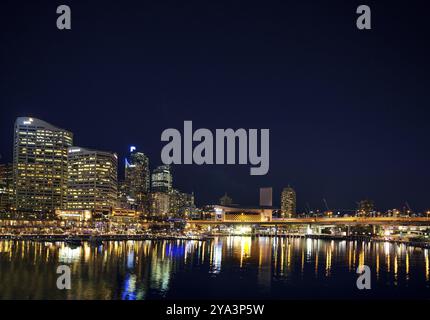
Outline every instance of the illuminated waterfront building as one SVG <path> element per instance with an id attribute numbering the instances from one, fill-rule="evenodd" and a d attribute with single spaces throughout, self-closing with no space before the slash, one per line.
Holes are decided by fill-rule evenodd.
<path id="1" fill-rule="evenodd" d="M 153 192 L 151 193 L 150 194 L 150 215 L 154 217 L 164 218 L 169 216 L 170 208 L 170 194 L 165 192 Z"/>
<path id="2" fill-rule="evenodd" d="M 116 154 L 112 153 L 75 147 L 68 148 L 68 181 L 67 186 L 68 190 L 67 207 L 70 210 L 90 210 L 97 216 L 110 214 L 111 210 L 117 205 L 117 167 L 118 163 Z"/>
<path id="3" fill-rule="evenodd" d="M 272 221 L 272 217 L 273 209 L 266 207 L 252 207 L 248 208 L 244 207 L 232 207 L 217 205 L 211 207 L 211 210 L 213 210 L 214 219 L 225 222 L 263 222 Z"/>
<path id="4" fill-rule="evenodd" d="M 58 219 L 68 221 L 77 221 L 81 222 L 84 221 L 88 221 L 92 219 L 92 211 L 90 210 L 56 210 L 56 215 Z"/>
<path id="5" fill-rule="evenodd" d="M 139 218 L 140 214 L 138 211 L 131 209 L 118 208 L 114 208 L 112 211 L 110 218 L 110 221 L 116 223 L 121 223 L 125 225 L 129 224 L 130 223 L 135 223 L 139 221 Z"/>
<path id="6" fill-rule="evenodd" d="M 365 199 L 367 200 L 362 200 L 358 202 L 357 216 L 368 217 L 375 216 L 376 214 L 374 206 L 374 202 L 371 200 Z"/>
<path id="7" fill-rule="evenodd" d="M 389 209 L 391 210 L 387 210 L 387 213 L 386 211 L 385 216 L 390 217 L 399 217 L 400 215 L 400 210 L 396 209 Z"/>
<path id="8" fill-rule="evenodd" d="M 183 193 L 176 189 L 172 189 L 170 193 L 169 202 L 169 211 L 172 216 L 183 217 L 183 218 L 188 217 L 192 214 L 195 208 L 194 199 L 194 194 Z"/>
<path id="9" fill-rule="evenodd" d="M 14 204 L 14 198 L 13 175 L 13 164 L 0 164 L 0 212 L 11 212 L 13 208 Z"/>
<path id="10" fill-rule="evenodd" d="M 14 137 L 13 170 L 15 189 L 15 204 L 17 211 L 30 214 L 54 213 L 55 209 L 60 209 L 65 206 L 66 196 L 67 166 L 67 148 L 73 145 L 73 134 L 67 130 L 61 129 L 41 120 L 34 118 L 20 117 L 16 119 Z"/>
<path id="11" fill-rule="evenodd" d="M 289 186 L 285 188 L 284 188 L 281 195 L 281 217 L 284 218 L 288 218 L 295 217 L 296 215 L 296 194 L 294 190 L 294 189 Z"/>
<path id="12" fill-rule="evenodd" d="M 151 178 L 151 187 L 152 191 L 149 197 L 149 207 L 150 215 L 154 217 L 159 217 L 163 218 L 176 216 L 182 217 L 189 216 L 195 208 L 194 201 L 194 194 L 189 194 L 178 191 L 180 190 L 173 189 L 172 182 L 173 180 L 169 165 L 162 165 L 153 170 Z"/>
<path id="13" fill-rule="evenodd" d="M 173 180 L 169 165 L 162 165 L 153 170 L 152 176 L 151 178 L 152 182 L 151 189 L 152 187 L 152 192 L 170 192 L 172 189 L 172 182 Z"/>
<path id="14" fill-rule="evenodd" d="M 147 197 L 150 190 L 150 179 L 149 160 L 147 156 L 143 153 L 137 152 L 135 147 L 131 147 L 129 157 L 125 159 L 125 189 L 126 197 L 129 199 L 128 202 L 130 205 L 132 199 L 135 207 L 139 210 L 144 211 L 147 206 Z"/>

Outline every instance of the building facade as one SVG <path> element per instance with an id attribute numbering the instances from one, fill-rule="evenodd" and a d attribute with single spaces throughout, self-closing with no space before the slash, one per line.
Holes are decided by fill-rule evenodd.
<path id="1" fill-rule="evenodd" d="M 127 209 L 132 209 L 136 207 L 136 203 L 135 199 L 129 196 L 129 189 L 127 185 L 124 180 L 118 182 L 118 184 L 117 207 Z"/>
<path id="2" fill-rule="evenodd" d="M 366 217 L 376 216 L 375 206 L 373 201 L 371 200 L 366 199 L 358 202 L 357 215 L 357 216 Z"/>
<path id="3" fill-rule="evenodd" d="M 9 213 L 13 211 L 14 205 L 14 197 L 13 174 L 13 164 L 0 164 L 0 212 L 5 212 Z"/>
<path id="4" fill-rule="evenodd" d="M 296 215 L 296 193 L 293 188 L 292 189 L 289 185 L 288 187 L 284 188 L 281 195 L 281 217 L 284 218 L 288 218 L 295 217 Z"/>
<path id="5" fill-rule="evenodd" d="M 150 216 L 153 217 L 160 218 L 164 218 L 169 217 L 170 207 L 170 194 L 165 192 L 151 192 L 150 195 Z"/>
<path id="6" fill-rule="evenodd" d="M 39 119 L 33 118 L 20 117 L 16 119 L 14 137 L 13 171 L 15 190 L 15 206 L 17 211 L 22 213 L 38 215 L 49 213 L 54 213 L 56 209 L 64 208 L 66 200 L 67 162 L 67 148 L 73 146 L 73 134 L 66 130 L 54 126 Z"/>
<path id="7" fill-rule="evenodd" d="M 153 170 L 153 172 L 151 177 L 152 183 L 151 181 L 151 186 L 152 192 L 164 192 L 169 193 L 172 189 L 173 180 L 171 172 L 170 167 L 169 165 L 162 165 Z"/>
<path id="8" fill-rule="evenodd" d="M 68 173 L 67 188 L 68 192 L 67 203 L 68 210 L 90 210 L 94 213 L 95 217 L 105 216 L 111 213 L 112 209 L 116 207 L 117 203 L 117 174 L 118 164 L 117 155 L 113 153 L 94 150 L 77 147 L 72 147 L 68 149 Z"/>
<path id="9" fill-rule="evenodd" d="M 176 189 L 172 189 L 170 193 L 169 206 L 169 211 L 171 216 L 176 217 L 186 218 L 192 213 L 195 208 L 194 197 L 193 193 L 190 194 L 182 192 Z"/>
<path id="10" fill-rule="evenodd" d="M 140 211 L 146 211 L 148 200 L 148 194 L 150 190 L 150 179 L 149 160 L 147 156 L 143 153 L 136 151 L 135 147 L 131 147 L 129 157 L 125 159 L 125 190 L 127 201 L 129 204 L 133 203 L 134 208 Z"/>
<path id="11" fill-rule="evenodd" d="M 265 207 L 253 208 L 246 208 L 234 206 L 234 207 L 223 206 L 219 205 L 215 205 L 210 208 L 206 208 L 213 212 L 209 214 L 216 220 L 226 222 L 268 222 L 272 221 L 272 217 L 273 209 Z"/>

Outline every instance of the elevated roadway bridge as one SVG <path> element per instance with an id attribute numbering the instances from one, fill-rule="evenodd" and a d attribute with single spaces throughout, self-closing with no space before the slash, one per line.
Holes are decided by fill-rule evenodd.
<path id="1" fill-rule="evenodd" d="M 307 225 L 346 225 L 350 226 L 361 225 L 374 225 L 421 226 L 430 226 L 430 218 L 426 217 L 351 217 L 321 218 L 317 218 L 296 218 L 274 219 L 270 221 L 246 221 L 246 218 L 242 221 L 216 220 L 187 220 L 187 223 L 198 225 L 252 225 L 271 226 L 294 225 L 306 224 Z"/>

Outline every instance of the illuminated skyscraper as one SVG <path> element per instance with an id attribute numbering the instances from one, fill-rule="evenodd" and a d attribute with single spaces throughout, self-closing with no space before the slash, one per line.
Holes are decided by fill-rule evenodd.
<path id="1" fill-rule="evenodd" d="M 189 193 L 184 193 L 176 189 L 172 189 L 170 193 L 169 206 L 169 212 L 172 216 L 185 218 L 189 216 L 191 212 L 193 212 L 195 208 L 194 197 L 194 193 L 188 194 Z"/>
<path id="2" fill-rule="evenodd" d="M 13 176 L 13 164 L 0 164 L 0 212 L 11 212 L 14 206 L 14 197 Z"/>
<path id="3" fill-rule="evenodd" d="M 135 147 L 131 147 L 129 157 L 125 161 L 125 185 L 127 196 L 131 199 L 129 200 L 134 202 L 138 210 L 144 210 L 146 206 L 148 193 L 150 190 L 150 181 L 149 160 L 147 156 L 143 153 L 137 152 Z"/>
<path id="4" fill-rule="evenodd" d="M 155 192 L 170 192 L 172 189 L 172 180 L 173 180 L 169 165 L 162 165 L 153 170 L 152 177 L 152 191 Z"/>
<path id="5" fill-rule="evenodd" d="M 129 192 L 128 189 L 129 189 L 125 181 L 119 181 L 118 184 L 118 195 L 117 204 L 119 208 L 128 209 L 133 209 L 136 207 L 135 200 L 129 196 Z"/>
<path id="6" fill-rule="evenodd" d="M 52 213 L 57 209 L 63 208 L 65 204 L 66 196 L 67 154 L 67 148 L 73 145 L 73 133 L 56 127 L 44 121 L 33 118 L 20 117 L 16 119 L 14 138 L 13 170 L 15 189 L 15 202 L 17 211 L 20 212 L 40 214 L 47 213 Z"/>
<path id="7" fill-rule="evenodd" d="M 169 215 L 170 207 L 170 194 L 165 192 L 151 192 L 150 195 L 150 215 L 154 217 L 163 218 L 167 217 Z"/>
<path id="8" fill-rule="evenodd" d="M 286 218 L 290 218 L 295 216 L 296 214 L 296 194 L 294 190 L 294 189 L 289 186 L 285 188 L 284 188 L 281 195 L 281 217 Z"/>
<path id="9" fill-rule="evenodd" d="M 117 172 L 118 162 L 116 154 L 77 147 L 72 147 L 68 149 L 68 180 L 67 187 L 68 191 L 67 204 L 67 208 L 71 210 L 92 210 L 95 215 L 108 215 L 117 204 Z"/>

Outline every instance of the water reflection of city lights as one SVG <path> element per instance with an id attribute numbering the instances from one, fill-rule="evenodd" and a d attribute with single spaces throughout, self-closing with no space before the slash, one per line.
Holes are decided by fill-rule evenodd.
<path id="1" fill-rule="evenodd" d="M 126 279 L 124 283 L 124 287 L 121 295 L 121 299 L 124 300 L 135 300 L 136 298 L 135 290 L 136 288 L 136 276 L 134 275 L 127 274 Z"/>
<path id="2" fill-rule="evenodd" d="M 403 287 L 406 283 L 410 289 L 418 282 L 430 281 L 430 250 L 386 242 L 334 241 L 306 239 L 239 236 L 216 237 L 208 241 L 171 240 L 123 242 L 106 241 L 103 246 L 95 247 L 85 242 L 80 247 L 75 247 L 61 243 L 50 244 L 42 242 L 0 242 L 0 252 L 5 252 L 0 258 L 9 265 L 11 260 L 29 261 L 28 265 L 33 266 L 38 263 L 46 265 L 68 264 L 73 266 L 73 274 L 81 276 L 79 284 L 83 289 L 75 299 L 88 298 L 105 299 L 118 298 L 126 300 L 169 297 L 171 290 L 178 290 L 178 284 L 193 279 L 194 274 L 189 278 L 183 272 L 198 272 L 212 273 L 209 279 L 216 278 L 222 281 L 233 270 L 241 269 L 240 274 L 248 278 L 248 270 L 254 271 L 259 286 L 269 294 L 275 278 L 280 283 L 295 281 L 314 281 L 318 284 L 322 282 L 349 270 L 350 275 L 355 277 L 355 271 L 358 265 L 369 265 L 375 273 L 376 286 L 389 282 L 391 286 Z M 104 272 L 109 272 L 109 280 L 106 281 Z M 37 268 L 39 279 L 42 271 Z M 185 252 L 188 256 L 184 263 Z M 111 278 L 118 281 L 109 282 Z M 223 277 L 218 276 L 222 271 Z"/>
<path id="3" fill-rule="evenodd" d="M 222 259 L 222 242 L 217 240 L 214 243 L 212 248 L 213 252 L 211 260 L 211 265 L 210 272 L 216 274 L 220 273 L 221 269 Z"/>
<path id="4" fill-rule="evenodd" d="M 134 251 L 129 251 L 127 255 L 127 268 L 132 269 L 134 266 Z"/>
<path id="5" fill-rule="evenodd" d="M 63 245 L 65 246 L 60 247 L 58 255 L 59 262 L 64 263 L 70 263 L 75 262 L 80 260 L 82 253 L 82 249 L 81 247 L 73 248 Z"/>
<path id="6" fill-rule="evenodd" d="M 241 237 L 240 241 L 241 247 L 240 266 L 242 267 L 244 259 L 249 258 L 251 255 L 251 242 L 252 238 L 250 237 Z"/>

